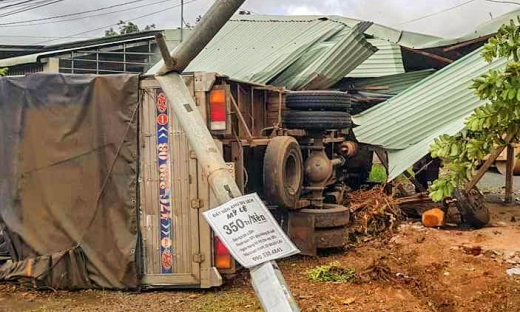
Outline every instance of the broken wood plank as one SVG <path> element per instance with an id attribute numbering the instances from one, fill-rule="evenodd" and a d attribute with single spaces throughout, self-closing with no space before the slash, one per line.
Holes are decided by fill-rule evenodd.
<path id="1" fill-rule="evenodd" d="M 442 62 L 450 64 L 454 62 L 454 60 L 444 57 L 428 52 L 420 50 L 412 49 L 413 48 L 402 47 L 404 50 L 417 54 L 429 57 L 439 61 Z"/>
<path id="2" fill-rule="evenodd" d="M 505 202 L 508 203 L 512 203 L 513 201 L 513 177 L 514 171 L 513 171 L 516 160 L 515 157 L 515 149 L 512 145 L 508 145 L 507 148 L 507 156 L 506 171 L 506 175 Z"/>
<path id="3" fill-rule="evenodd" d="M 466 185 L 465 190 L 467 192 L 469 192 L 480 180 L 488 170 L 502 152 L 510 142 L 514 136 L 513 134 L 508 134 L 505 139 L 505 145 L 500 147 L 494 151 L 492 153 L 490 156 L 484 163 L 477 173 L 470 182 Z"/>

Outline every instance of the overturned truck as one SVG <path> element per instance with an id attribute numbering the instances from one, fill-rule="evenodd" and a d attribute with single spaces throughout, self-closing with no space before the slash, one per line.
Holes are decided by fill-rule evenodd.
<path id="1" fill-rule="evenodd" d="M 90 76 L 85 75 L 35 74 L 29 76 L 0 79 L 0 183 L 1 250 L 6 261 L 0 269 L 0 279 L 30 281 L 36 286 L 68 289 L 101 288 L 124 289 L 163 287 L 210 287 L 222 285 L 224 275 L 234 273 L 237 268 L 231 256 L 203 219 L 201 213 L 217 205 L 205 175 L 158 82 L 154 78 L 131 75 Z M 183 77 L 222 154 L 242 191 L 259 194 L 304 254 L 315 255 L 319 248 L 342 247 L 350 215 L 343 205 L 343 193 L 366 182 L 371 166 L 373 151 L 355 141 L 351 131 L 350 100 L 346 93 L 318 91 L 287 92 L 284 88 L 243 82 L 213 73 L 185 73 Z"/>

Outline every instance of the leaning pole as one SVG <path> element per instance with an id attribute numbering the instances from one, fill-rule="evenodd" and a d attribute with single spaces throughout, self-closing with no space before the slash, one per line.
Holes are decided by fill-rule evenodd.
<path id="1" fill-rule="evenodd" d="M 158 42 L 163 58 L 164 64 L 155 76 L 165 93 L 178 121 L 183 128 L 200 165 L 208 178 L 209 183 L 220 205 L 242 195 L 233 177 L 226 167 L 225 162 L 216 145 L 193 99 L 180 74 L 211 40 L 246 0 L 217 0 L 211 7 L 194 29 L 190 37 L 173 51 L 171 55 L 168 51 L 163 38 L 158 38 Z M 275 261 L 270 261 L 251 269 L 252 273 L 259 270 L 277 273 L 273 287 L 279 289 L 287 303 L 283 309 L 277 308 L 271 309 L 264 303 L 272 301 L 271 293 L 255 290 L 262 305 L 267 312 L 293 312 L 300 311 Z M 253 285 L 258 278 L 256 274 L 251 274 Z"/>

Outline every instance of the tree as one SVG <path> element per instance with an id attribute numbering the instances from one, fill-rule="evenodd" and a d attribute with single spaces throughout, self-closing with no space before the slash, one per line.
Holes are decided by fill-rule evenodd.
<path id="1" fill-rule="evenodd" d="M 429 149 L 433 157 L 441 157 L 445 171 L 430 187 L 430 198 L 435 201 L 440 201 L 453 193 L 454 189 L 470 181 L 485 157 L 496 149 L 507 144 L 504 140 L 507 134 L 513 135 L 512 143 L 518 143 L 520 134 L 520 18 L 518 18 L 518 26 L 512 19 L 509 25 L 503 25 L 499 30 L 496 36 L 492 37 L 484 46 L 481 56 L 489 63 L 498 58 L 506 58 L 508 62 L 503 70 L 492 70 L 474 80 L 470 88 L 475 90 L 476 96 L 488 103 L 475 109 L 471 116 L 465 122 L 465 127 L 462 132 L 454 136 L 445 135 L 438 137 Z"/>
<path id="2" fill-rule="evenodd" d="M 6 75 L 8 71 L 8 68 L 0 68 L 0 77 L 2 77 Z"/>
<path id="3" fill-rule="evenodd" d="M 127 34 L 140 32 L 138 25 L 133 23 L 134 22 L 126 22 L 122 20 L 120 20 L 117 25 L 119 26 L 119 32 L 115 30 L 111 27 L 110 29 L 106 30 L 105 31 L 105 37 L 109 37 L 114 36 Z M 152 30 L 156 28 L 156 24 L 145 25 L 144 31 L 147 31 Z"/>
<path id="4" fill-rule="evenodd" d="M 155 24 L 149 24 L 151 25 L 146 25 L 144 29 L 144 31 L 148 31 L 153 30 L 157 27 L 156 26 Z"/>

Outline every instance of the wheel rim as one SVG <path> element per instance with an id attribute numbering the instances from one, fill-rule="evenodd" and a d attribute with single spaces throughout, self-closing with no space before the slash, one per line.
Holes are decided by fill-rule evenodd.
<path id="1" fill-rule="evenodd" d="M 295 155 L 291 153 L 286 159 L 284 165 L 284 186 L 289 194 L 294 195 L 298 192 L 300 185 L 301 173 L 298 167 L 298 163 Z"/>

